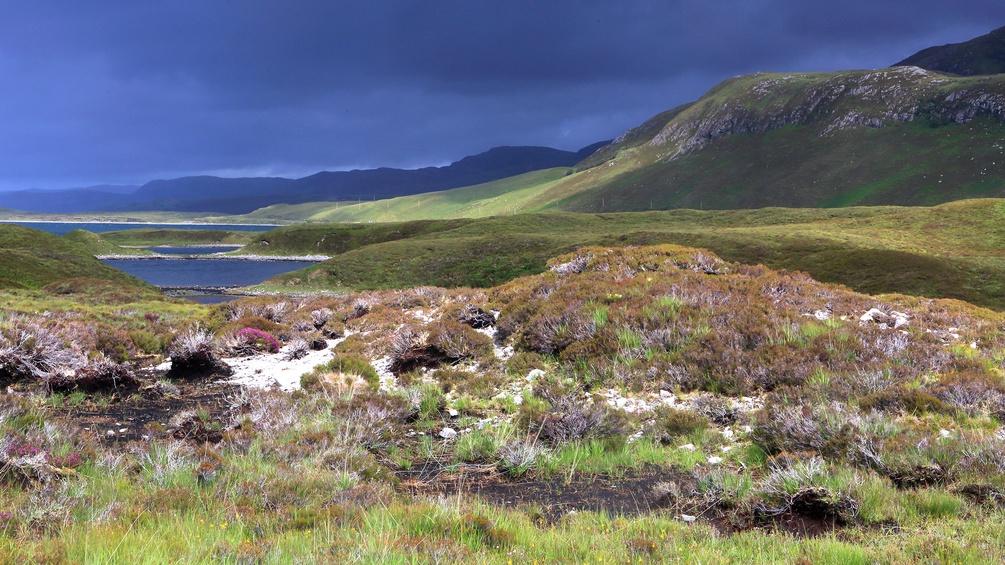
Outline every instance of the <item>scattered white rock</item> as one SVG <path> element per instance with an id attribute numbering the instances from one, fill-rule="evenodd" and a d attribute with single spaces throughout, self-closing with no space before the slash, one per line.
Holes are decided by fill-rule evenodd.
<path id="1" fill-rule="evenodd" d="M 712 456 L 707 459 L 707 462 L 712 465 L 717 465 L 723 461 L 723 458 L 718 456 Z"/>
<path id="2" fill-rule="evenodd" d="M 277 354 L 263 354 L 246 357 L 226 358 L 222 359 L 233 369 L 233 375 L 227 382 L 255 388 L 268 388 L 276 386 L 286 391 L 296 390 L 300 388 L 300 377 L 304 374 L 309 372 L 317 365 L 324 363 L 333 357 L 333 352 L 329 349 L 338 341 L 330 340 L 326 349 L 321 351 L 311 351 L 305 356 L 299 359 L 286 359 L 284 353 L 288 346 L 281 348 Z"/>
<path id="3" fill-rule="evenodd" d="M 951 433 L 949 430 L 944 429 L 940 429 L 939 433 L 939 437 L 942 438 L 946 438 L 950 437 Z"/>
<path id="4" fill-rule="evenodd" d="M 532 383 L 541 377 L 545 376 L 545 371 L 538 369 L 532 369 L 526 377 L 526 381 Z"/>
<path id="5" fill-rule="evenodd" d="M 698 517 L 691 515 L 685 514 L 681 514 L 680 516 L 681 520 L 687 523 L 691 523 L 696 521 Z"/>
<path id="6" fill-rule="evenodd" d="M 457 436 L 457 431 L 449 427 L 445 427 L 438 434 L 440 438 L 447 439 L 452 439 Z"/>
<path id="7" fill-rule="evenodd" d="M 696 446 L 690 443 L 679 446 L 679 449 L 687 451 L 692 452 L 696 450 Z"/>
<path id="8" fill-rule="evenodd" d="M 452 409 L 448 409 L 448 414 L 450 418 L 456 418 L 460 415 L 459 414 L 458 410 L 454 409 L 450 408 Z"/>
<path id="9" fill-rule="evenodd" d="M 126 428 L 121 428 L 117 431 L 120 433 L 125 433 L 129 430 Z"/>
<path id="10" fill-rule="evenodd" d="M 104 434 L 108 437 L 114 437 L 116 434 L 117 433 L 113 430 L 107 430 Z"/>

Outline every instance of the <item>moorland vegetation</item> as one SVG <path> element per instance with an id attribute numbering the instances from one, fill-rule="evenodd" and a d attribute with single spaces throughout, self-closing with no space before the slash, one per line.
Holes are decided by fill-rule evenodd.
<path id="1" fill-rule="evenodd" d="M 710 251 L 673 245 L 584 247 L 552 259 L 543 271 L 488 288 L 422 286 L 331 295 L 250 297 L 215 307 L 162 298 L 121 283 L 64 282 L 59 291 L 7 290 L 0 330 L 0 364 L 7 393 L 1 397 L 0 556 L 17 562 L 351 562 L 729 562 L 896 563 L 924 560 L 992 562 L 1002 558 L 1000 523 L 1005 494 L 1005 389 L 1002 314 L 958 301 L 898 295 L 869 296 L 794 273 L 722 260 Z M 318 347 L 327 359 L 303 375 L 297 392 L 228 386 L 228 359 L 255 355 L 274 367 Z"/>

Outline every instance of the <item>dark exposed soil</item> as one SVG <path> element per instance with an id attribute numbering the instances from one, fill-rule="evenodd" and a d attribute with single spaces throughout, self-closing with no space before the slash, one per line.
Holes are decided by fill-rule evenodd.
<path id="1" fill-rule="evenodd" d="M 663 483 L 676 483 L 682 492 L 689 492 L 695 487 L 695 479 L 689 474 L 653 465 L 626 471 L 622 477 L 603 475 L 565 477 L 553 477 L 546 479 L 522 478 L 512 479 L 500 473 L 492 465 L 465 465 L 454 469 L 432 464 L 418 464 L 411 469 L 397 472 L 403 488 L 413 494 L 466 494 L 475 495 L 492 504 L 524 508 L 536 513 L 541 520 L 550 523 L 573 511 L 594 511 L 623 516 L 636 516 L 668 507 L 668 501 L 658 487 Z"/>
<path id="2" fill-rule="evenodd" d="M 590 511 L 628 517 L 663 511 L 674 517 L 693 516 L 699 522 L 708 524 L 721 534 L 728 535 L 757 529 L 787 534 L 799 537 L 816 537 L 826 535 L 848 525 L 839 518 L 808 508 L 806 512 L 793 510 L 774 516 L 757 515 L 721 504 L 718 499 L 697 493 L 697 481 L 692 474 L 655 465 L 626 470 L 621 476 L 599 475 L 583 475 L 542 479 L 530 477 L 512 479 L 501 473 L 492 465 L 443 466 L 435 462 L 418 462 L 410 469 L 397 471 L 401 489 L 413 495 L 465 495 L 476 496 L 493 505 L 520 508 L 543 524 L 554 523 L 571 512 Z M 676 500 L 667 495 L 667 484 L 673 484 L 681 495 Z"/>
<path id="3" fill-rule="evenodd" d="M 96 396 L 78 406 L 66 405 L 57 409 L 79 425 L 82 430 L 87 431 L 106 444 L 143 440 L 145 435 L 149 438 L 168 437 L 167 424 L 172 417 L 183 411 L 200 409 L 205 410 L 214 418 L 219 416 L 227 409 L 226 397 L 236 392 L 238 387 L 226 383 L 207 381 L 178 381 L 173 384 L 179 389 L 177 393 L 169 394 L 151 393 L 149 389 L 136 394 L 124 395 L 106 395 Z M 147 371 L 137 375 L 144 386 L 153 385 L 162 374 Z"/>

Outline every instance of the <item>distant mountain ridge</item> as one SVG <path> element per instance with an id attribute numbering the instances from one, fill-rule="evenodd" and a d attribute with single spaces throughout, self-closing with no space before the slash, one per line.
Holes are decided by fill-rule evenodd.
<path id="1" fill-rule="evenodd" d="M 295 204 L 314 201 L 363 200 L 387 198 L 480 184 L 536 170 L 575 165 L 609 142 L 599 142 L 575 152 L 545 147 L 523 146 L 503 146 L 461 159 L 445 167 L 428 167 L 412 170 L 388 168 L 319 173 L 298 179 L 273 177 L 231 178 L 200 176 L 151 181 L 125 194 L 100 187 L 49 191 L 31 190 L 0 193 L 0 206 L 19 210 L 41 212 L 128 211 L 166 211 L 241 214 L 278 203 Z"/>
<path id="2" fill-rule="evenodd" d="M 899 62 L 894 66 L 915 66 L 929 70 L 965 76 L 988 75 L 1005 73 L 1005 27 L 1001 27 L 987 34 L 965 42 L 927 48 Z"/>

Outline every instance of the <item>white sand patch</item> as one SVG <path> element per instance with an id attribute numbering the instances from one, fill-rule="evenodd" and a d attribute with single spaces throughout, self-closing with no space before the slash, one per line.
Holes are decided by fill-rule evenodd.
<path id="1" fill-rule="evenodd" d="M 223 359 L 233 370 L 233 375 L 227 382 L 255 388 L 263 388 L 278 387 L 286 391 L 296 390 L 300 388 L 300 376 L 309 372 L 316 366 L 332 359 L 334 354 L 331 348 L 340 340 L 329 340 L 327 349 L 320 351 L 311 351 L 301 359 L 289 360 L 285 357 L 289 346 L 284 346 L 278 353 Z"/>
<path id="2" fill-rule="evenodd" d="M 371 362 L 379 377 L 379 388 L 381 392 L 390 392 L 396 390 L 398 386 L 397 380 L 394 374 L 390 371 L 390 367 L 393 361 L 390 356 L 383 356 Z"/>
<path id="3" fill-rule="evenodd" d="M 485 328 L 475 329 L 476 332 L 483 334 L 493 340 L 493 348 L 495 357 L 503 361 L 508 360 L 514 354 L 514 350 L 512 346 L 499 346 L 495 340 L 498 332 L 497 327 L 494 326 Z M 498 312 L 493 312 L 496 317 L 498 318 Z"/>

